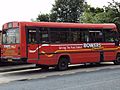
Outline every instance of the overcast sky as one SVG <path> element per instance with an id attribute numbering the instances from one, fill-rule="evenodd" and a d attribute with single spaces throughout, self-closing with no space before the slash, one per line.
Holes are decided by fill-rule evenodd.
<path id="1" fill-rule="evenodd" d="M 53 5 L 55 0 L 0 0 L 0 29 L 1 29 L 3 24 L 10 21 L 29 21 L 33 18 L 34 20 L 40 12 L 43 13 L 49 13 L 52 7 L 52 3 Z M 113 0 L 87 0 L 88 4 L 89 4 L 96 7 L 101 7 L 108 4 L 106 3 L 111 1 Z M 118 1 L 120 0 L 115 0 Z"/>

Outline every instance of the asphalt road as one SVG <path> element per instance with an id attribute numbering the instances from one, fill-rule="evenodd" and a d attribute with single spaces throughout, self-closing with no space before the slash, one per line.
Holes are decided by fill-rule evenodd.
<path id="1" fill-rule="evenodd" d="M 70 73 L 74 71 L 74 73 L 64 74 L 64 73 L 69 73 L 68 72 L 69 71 L 58 72 L 54 72 L 53 70 L 53 73 L 59 73 L 54 75 L 51 75 L 46 77 L 33 79 L 29 80 L 25 80 L 25 82 L 23 78 L 21 81 L 15 81 L 3 84 L 0 84 L 0 90 L 120 90 L 120 67 L 118 64 L 117 66 L 111 65 L 106 68 L 102 69 L 100 69 L 102 67 L 97 67 L 99 69 L 95 69 L 97 68 L 95 67 L 93 67 L 86 71 L 86 70 L 87 69 L 83 68 L 79 71 L 69 70 Z M 46 75 L 46 73 L 45 73 L 42 75 Z M 51 73 L 52 72 L 49 72 L 47 73 Z M 60 73 L 63 73 L 62 75 Z M 85 69 L 85 71 L 83 70 L 84 69 Z M 81 72 L 82 69 L 83 71 Z M 23 72 L 22 74 L 24 75 Z M 78 68 L 77 70 L 79 70 Z"/>

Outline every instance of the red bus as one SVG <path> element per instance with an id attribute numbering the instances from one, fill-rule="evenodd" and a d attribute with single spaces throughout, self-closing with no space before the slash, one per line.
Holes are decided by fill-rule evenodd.
<path id="1" fill-rule="evenodd" d="M 1 43 L 2 37 L 1 39 L 2 35 L 2 31 L 0 29 L 0 58 L 1 56 Z"/>
<path id="2" fill-rule="evenodd" d="M 120 64 L 120 55 L 119 38 L 117 29 L 115 24 L 90 24 L 70 23 L 65 23 L 45 22 L 10 22 L 3 25 L 2 34 L 2 52 L 1 57 L 3 62 L 7 61 L 8 62 L 26 62 L 35 64 L 40 67 L 44 68 L 48 68 L 50 66 L 54 66 L 58 69 L 61 70 L 65 70 L 67 69 L 69 64 L 94 63 L 106 62 L 110 62 L 112 61 L 116 64 Z"/>

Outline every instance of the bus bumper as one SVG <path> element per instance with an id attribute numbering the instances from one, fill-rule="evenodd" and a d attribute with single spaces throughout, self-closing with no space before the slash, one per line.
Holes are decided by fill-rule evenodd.
<path id="1" fill-rule="evenodd" d="M 5 62 L 18 63 L 27 63 L 27 58 L 11 58 L 1 57 L 0 63 L 1 62 Z"/>

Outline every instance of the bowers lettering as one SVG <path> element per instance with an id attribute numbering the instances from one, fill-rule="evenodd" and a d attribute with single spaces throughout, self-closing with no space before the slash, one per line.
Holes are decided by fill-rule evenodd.
<path id="1" fill-rule="evenodd" d="M 101 44 L 99 43 L 84 43 L 83 46 L 83 48 L 97 48 L 101 47 Z"/>

